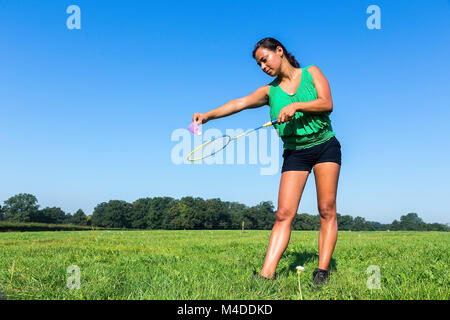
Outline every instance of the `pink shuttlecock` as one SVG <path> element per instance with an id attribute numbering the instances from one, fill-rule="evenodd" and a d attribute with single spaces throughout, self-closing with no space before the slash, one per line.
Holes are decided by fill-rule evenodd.
<path id="1" fill-rule="evenodd" d="M 201 133 L 201 129 L 198 123 L 194 121 L 195 122 L 193 122 L 188 126 L 188 130 L 194 134 L 199 135 L 203 134 Z"/>

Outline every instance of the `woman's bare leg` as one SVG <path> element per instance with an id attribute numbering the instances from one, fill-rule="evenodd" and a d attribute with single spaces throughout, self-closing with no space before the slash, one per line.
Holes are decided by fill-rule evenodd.
<path id="1" fill-rule="evenodd" d="M 280 184 L 278 200 L 278 208 L 275 223 L 272 230 L 266 255 L 264 265 L 260 273 L 264 277 L 269 278 L 273 276 L 277 267 L 278 263 L 288 244 L 290 239 L 291 230 L 291 226 L 297 212 L 300 201 L 309 173 L 308 171 L 286 171 L 282 173 Z"/>
<path id="2" fill-rule="evenodd" d="M 319 269 L 328 270 L 328 266 L 336 244 L 338 231 L 336 205 L 336 198 L 337 190 L 340 168 L 339 164 L 332 162 L 325 162 L 314 165 L 314 172 L 316 184 L 318 209 L 319 211 L 321 226 L 319 234 Z"/>

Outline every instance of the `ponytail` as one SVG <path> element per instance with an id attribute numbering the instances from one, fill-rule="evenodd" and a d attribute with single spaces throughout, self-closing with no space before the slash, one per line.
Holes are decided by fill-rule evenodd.
<path id="1" fill-rule="evenodd" d="M 293 55 L 287 51 L 283 45 L 277 40 L 273 38 L 269 37 L 268 37 L 261 40 L 256 44 L 252 53 L 253 58 L 255 59 L 255 53 L 257 49 L 261 47 L 272 51 L 276 51 L 276 49 L 279 45 L 282 48 L 285 55 L 287 59 L 292 66 L 296 68 L 300 68 L 300 64 L 299 63 Z"/>
<path id="2" fill-rule="evenodd" d="M 288 52 L 286 52 L 285 51 L 286 57 L 292 66 L 296 68 L 299 68 L 300 66 L 299 62 L 295 59 L 295 57 Z"/>

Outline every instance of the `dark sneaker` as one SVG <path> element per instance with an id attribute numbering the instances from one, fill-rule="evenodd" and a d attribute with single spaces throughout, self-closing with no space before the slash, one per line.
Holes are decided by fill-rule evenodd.
<path id="1" fill-rule="evenodd" d="M 324 284 L 325 284 L 327 280 L 329 275 L 328 270 L 325 270 L 317 268 L 313 271 L 313 279 L 314 287 L 319 287 Z"/>
<path id="2" fill-rule="evenodd" d="M 263 276 L 258 272 L 255 270 L 253 270 L 253 278 L 269 280 L 277 280 L 277 277 L 276 272 L 271 278 L 267 278 Z"/>

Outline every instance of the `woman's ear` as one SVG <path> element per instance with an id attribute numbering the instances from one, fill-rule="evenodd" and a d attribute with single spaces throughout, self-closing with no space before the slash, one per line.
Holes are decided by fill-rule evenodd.
<path id="1" fill-rule="evenodd" d="M 283 49 L 279 46 L 277 46 L 277 51 L 282 54 L 281 55 L 280 57 L 283 58 L 284 54 Z"/>

